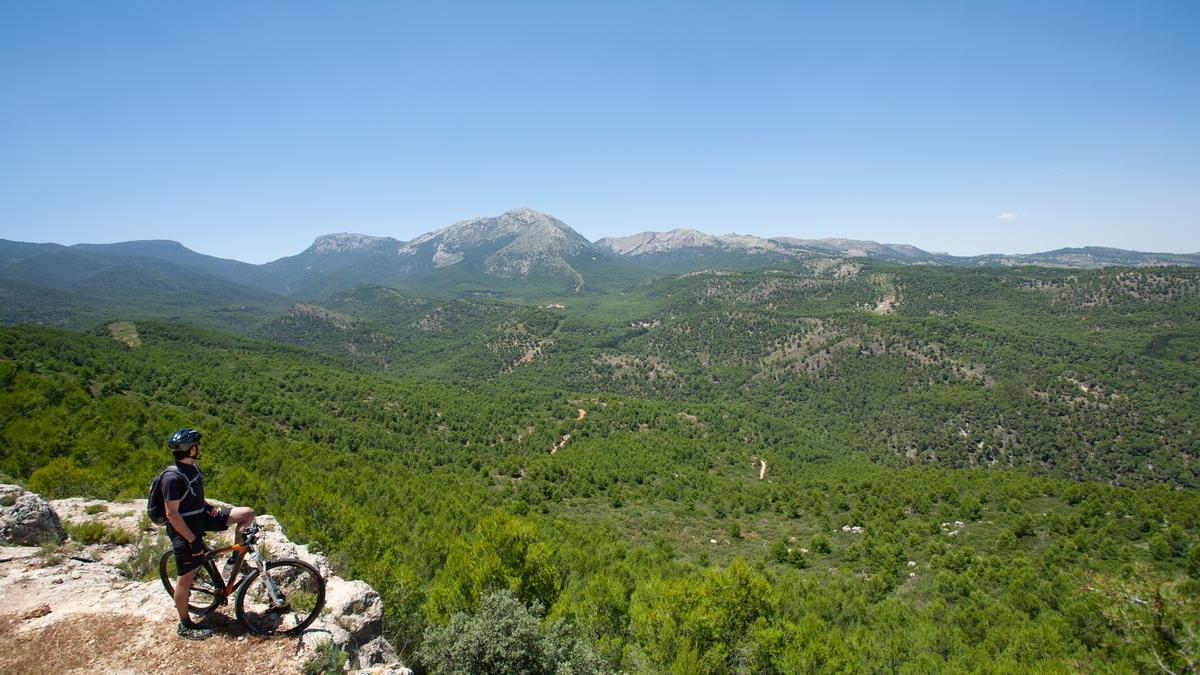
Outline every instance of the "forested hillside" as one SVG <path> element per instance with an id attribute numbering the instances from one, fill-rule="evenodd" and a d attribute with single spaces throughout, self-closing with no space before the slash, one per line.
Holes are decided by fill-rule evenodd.
<path id="1" fill-rule="evenodd" d="M 575 392 L 612 393 L 682 402 L 732 402 L 807 428 L 838 434 L 843 447 L 890 465 L 1009 466 L 1034 474 L 1126 484 L 1160 483 L 1195 488 L 1200 482 L 1194 461 L 1200 406 L 1200 272 L 1184 269 L 1062 271 L 1035 268 L 963 270 L 856 262 L 817 261 L 782 269 L 744 272 L 714 271 L 664 278 L 618 294 L 584 296 L 530 306 L 483 300 L 428 300 L 380 287 L 363 287 L 327 298 L 318 305 L 297 305 L 255 334 L 321 351 L 340 361 L 404 377 L 438 381 L 486 381 L 505 387 L 561 387 Z"/>
<path id="2" fill-rule="evenodd" d="M 191 425 L 206 432 L 202 462 L 212 495 L 278 514 L 290 535 L 324 549 L 346 574 L 366 579 L 384 595 L 388 637 L 419 667 L 439 667 L 472 613 L 527 611 L 488 594 L 506 588 L 526 606 L 545 608 L 544 640 L 570 640 L 581 669 L 696 672 L 1136 670 L 1195 668 L 1200 562 L 1200 503 L 1191 462 L 1196 405 L 1197 277 L 1186 271 L 933 270 L 841 263 L 770 272 L 705 273 L 661 280 L 620 294 L 524 306 L 492 302 L 431 300 L 370 286 L 290 310 L 258 331 L 264 341 L 152 320 L 110 323 L 86 333 L 22 326 L 0 329 L 0 473 L 46 495 L 138 496 L 167 459 L 162 440 L 174 428 Z"/>

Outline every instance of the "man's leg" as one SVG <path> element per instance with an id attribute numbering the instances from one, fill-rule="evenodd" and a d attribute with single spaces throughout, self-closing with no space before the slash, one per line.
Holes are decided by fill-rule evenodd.
<path id="1" fill-rule="evenodd" d="M 196 570 L 195 569 L 177 577 L 174 595 L 176 605 L 180 618 L 180 624 L 177 629 L 177 634 L 184 639 L 195 640 L 203 640 L 212 636 L 212 629 L 196 624 L 191 621 L 188 611 L 188 601 L 190 597 L 190 589 L 193 583 Z"/>
<path id="2" fill-rule="evenodd" d="M 248 507 L 233 507 L 230 512 L 229 519 L 229 523 L 233 524 L 235 528 L 234 544 L 241 544 L 243 541 L 243 529 L 253 523 L 255 514 L 252 508 Z"/>
<path id="3" fill-rule="evenodd" d="M 196 570 L 192 570 L 182 575 L 177 578 L 174 593 L 174 599 L 181 622 L 187 625 L 192 623 L 188 612 L 188 601 L 190 597 L 190 590 Z"/>

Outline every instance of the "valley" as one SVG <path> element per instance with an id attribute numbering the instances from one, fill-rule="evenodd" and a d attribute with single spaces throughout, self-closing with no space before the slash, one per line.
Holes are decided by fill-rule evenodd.
<path id="1" fill-rule="evenodd" d="M 0 482 L 20 482 L 47 497 L 136 498 L 166 461 L 162 438 L 178 426 L 201 428 L 207 441 L 202 465 L 213 496 L 275 514 L 293 539 L 320 549 L 344 577 L 366 579 L 384 598 L 386 636 L 417 669 L 436 663 L 436 643 L 457 613 L 470 617 L 497 588 L 544 612 L 541 631 L 579 641 L 582 671 L 795 672 L 1148 670 L 1160 659 L 1182 670 L 1195 661 L 1200 569 L 1200 427 L 1200 270 L 1184 266 L 1066 268 L 1020 265 L 918 264 L 737 240 L 735 251 L 687 234 L 688 249 L 668 260 L 663 237 L 622 243 L 606 253 L 553 219 L 521 209 L 407 241 L 333 236 L 300 259 L 242 268 L 167 246 L 74 247 L 6 254 L 0 339 Z M 100 256 L 93 277 L 64 276 L 42 256 Z M 385 249 L 419 251 L 398 267 Z M 620 257 L 616 250 L 639 250 L 655 262 Z M 1157 594 L 1154 607 L 1128 601 Z"/>

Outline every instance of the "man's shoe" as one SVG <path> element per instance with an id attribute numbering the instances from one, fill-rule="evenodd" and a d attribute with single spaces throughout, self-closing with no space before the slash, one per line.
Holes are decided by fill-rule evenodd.
<path id="1" fill-rule="evenodd" d="M 177 635 L 185 639 L 198 641 L 207 639 L 213 635 L 213 631 L 209 628 L 196 624 L 187 624 L 180 622 L 177 627 Z"/>

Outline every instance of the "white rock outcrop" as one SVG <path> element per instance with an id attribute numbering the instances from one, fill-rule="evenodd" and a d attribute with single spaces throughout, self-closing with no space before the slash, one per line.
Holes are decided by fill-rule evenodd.
<path id="1" fill-rule="evenodd" d="M 136 574 L 146 574 L 151 580 L 131 578 L 130 566 L 148 546 L 165 544 L 161 528 L 143 530 L 145 501 L 112 502 L 80 498 L 47 501 L 16 486 L 0 485 L 0 516 L 6 538 L 12 533 L 35 532 L 40 545 L 48 532 L 65 539 L 62 520 L 76 524 L 92 520 L 129 534 L 130 544 L 95 543 L 86 545 L 69 541 L 62 548 L 48 549 L 28 545 L 0 547 L 0 615 L 18 622 L 13 639 L 51 629 L 59 622 L 83 621 L 96 616 L 135 622 L 145 641 L 172 646 L 175 608 L 157 576 L 157 553 L 151 570 L 144 567 Z M 256 518 L 262 529 L 259 547 L 273 559 L 294 557 L 316 566 L 326 581 L 325 610 L 299 638 L 272 638 L 270 649 L 254 650 L 253 643 L 235 635 L 241 630 L 219 632 L 217 638 L 248 647 L 247 658 L 274 658 L 256 667 L 259 672 L 296 672 L 325 643 L 355 655 L 349 669 L 372 673 L 412 673 L 400 663 L 394 648 L 382 636 L 384 606 L 378 593 L 365 581 L 344 579 L 333 574 L 327 558 L 287 539 L 277 519 L 267 515 Z M 97 655 L 99 670 L 140 673 L 157 671 L 139 660 L 146 646 L 116 641 L 106 655 Z M 230 606 L 218 610 L 217 624 L 233 625 L 235 620 Z M 226 545 L 231 532 L 209 535 L 210 546 Z"/>
<path id="2" fill-rule="evenodd" d="M 12 545 L 27 546 L 35 546 L 45 543 L 60 543 L 67 537 L 58 516 L 46 501 L 36 494 L 26 491 L 17 485 L 0 485 L 0 542 Z"/>

